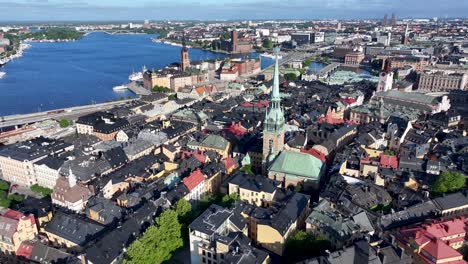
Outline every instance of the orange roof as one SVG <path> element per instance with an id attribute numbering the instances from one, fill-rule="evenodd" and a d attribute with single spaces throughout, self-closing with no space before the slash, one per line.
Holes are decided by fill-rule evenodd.
<path id="1" fill-rule="evenodd" d="M 200 171 L 202 170 L 198 169 L 194 171 L 189 175 L 189 176 L 183 179 L 183 182 L 189 191 L 191 191 L 197 187 L 205 178 L 205 175 Z"/>

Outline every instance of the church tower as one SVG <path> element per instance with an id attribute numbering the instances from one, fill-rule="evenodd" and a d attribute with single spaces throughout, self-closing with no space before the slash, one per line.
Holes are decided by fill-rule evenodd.
<path id="1" fill-rule="evenodd" d="M 382 71 L 379 76 L 379 82 L 377 86 L 377 92 L 385 92 L 392 89 L 393 83 L 393 78 L 394 74 L 391 68 L 391 60 L 392 59 L 388 58 L 384 61 L 384 67 Z"/>
<path id="2" fill-rule="evenodd" d="M 285 123 L 284 114 L 280 104 L 279 81 L 279 69 L 278 56 L 279 50 L 277 47 L 276 53 L 273 84 L 271 94 L 270 104 L 267 109 L 264 122 L 263 137 L 263 168 L 265 172 L 269 165 L 274 159 L 283 149 L 284 145 L 285 131 Z"/>
<path id="3" fill-rule="evenodd" d="M 180 63 L 181 69 L 182 71 L 186 71 L 187 68 L 189 68 L 190 64 L 188 48 L 186 47 L 185 40 L 185 33 L 182 40 L 182 48 L 180 54 Z"/>

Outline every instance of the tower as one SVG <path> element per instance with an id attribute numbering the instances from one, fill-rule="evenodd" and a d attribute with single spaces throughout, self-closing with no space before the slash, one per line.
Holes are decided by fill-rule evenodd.
<path id="1" fill-rule="evenodd" d="M 270 96 L 270 104 L 267 109 L 264 122 L 263 137 L 263 160 L 262 158 L 264 173 L 269 165 L 274 159 L 283 149 L 284 145 L 285 131 L 285 123 L 284 114 L 280 104 L 279 81 L 279 67 L 278 58 L 279 48 L 276 48 L 275 53 L 276 51 L 274 74 L 272 89 Z"/>
<path id="2" fill-rule="evenodd" d="M 383 20 L 383 24 L 382 24 L 385 28 L 388 24 L 388 17 L 386 13 Z"/>
<path id="3" fill-rule="evenodd" d="M 406 45 L 408 44 L 408 36 L 409 38 L 408 31 L 408 24 L 406 24 L 406 26 L 404 34 L 403 33 L 401 44 Z"/>
<path id="4" fill-rule="evenodd" d="M 71 188 L 75 186 L 77 182 L 76 176 L 73 173 L 71 169 L 71 167 L 69 167 L 69 172 L 68 179 L 69 187 Z"/>
<path id="5" fill-rule="evenodd" d="M 384 67 L 382 71 L 379 76 L 379 81 L 376 92 L 384 92 L 392 89 L 393 81 L 393 77 L 394 73 L 392 71 L 391 66 L 391 62 L 390 58 L 387 58 L 384 62 Z"/>
<path id="6" fill-rule="evenodd" d="M 181 70 L 184 71 L 190 66 L 189 54 L 188 49 L 186 46 L 185 39 L 185 33 L 183 36 L 182 42 L 182 46 L 180 54 L 180 62 Z"/>
<path id="7" fill-rule="evenodd" d="M 236 53 L 238 49 L 238 33 L 235 29 L 231 31 L 231 52 Z"/>
<path id="8" fill-rule="evenodd" d="M 392 14 L 391 25 L 393 27 L 395 27 L 397 23 L 396 19 L 396 15 L 394 13 Z"/>

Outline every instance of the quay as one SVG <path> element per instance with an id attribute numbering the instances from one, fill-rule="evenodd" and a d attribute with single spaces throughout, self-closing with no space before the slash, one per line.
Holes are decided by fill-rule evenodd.
<path id="1" fill-rule="evenodd" d="M 128 90 L 132 91 L 135 94 L 139 96 L 143 95 L 147 95 L 151 94 L 151 91 L 148 90 L 140 85 L 135 81 L 133 81 L 127 85 Z"/>
<path id="2" fill-rule="evenodd" d="M 134 99 L 125 100 L 114 102 L 110 102 L 104 103 L 73 107 L 34 113 L 4 116 L 0 118 L 0 128 L 12 127 L 16 127 L 23 125 L 30 124 L 50 119 L 60 119 L 64 118 L 73 120 L 78 118 L 79 116 L 88 114 L 93 112 L 100 111 L 104 111 L 112 108 L 116 106 L 124 104 L 133 100 Z"/>

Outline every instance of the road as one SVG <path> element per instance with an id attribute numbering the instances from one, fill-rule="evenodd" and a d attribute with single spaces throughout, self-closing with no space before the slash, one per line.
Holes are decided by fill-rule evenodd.
<path id="1" fill-rule="evenodd" d="M 65 119 L 74 120 L 83 115 L 95 112 L 109 109 L 115 106 L 124 104 L 131 100 L 124 100 L 122 101 L 105 103 L 65 108 L 58 110 L 53 110 L 45 112 L 41 112 L 26 114 L 5 116 L 1 118 L 0 124 L 0 128 L 16 126 L 33 123 L 50 119 Z M 59 112 L 52 112 L 54 111 L 61 111 Z"/>

